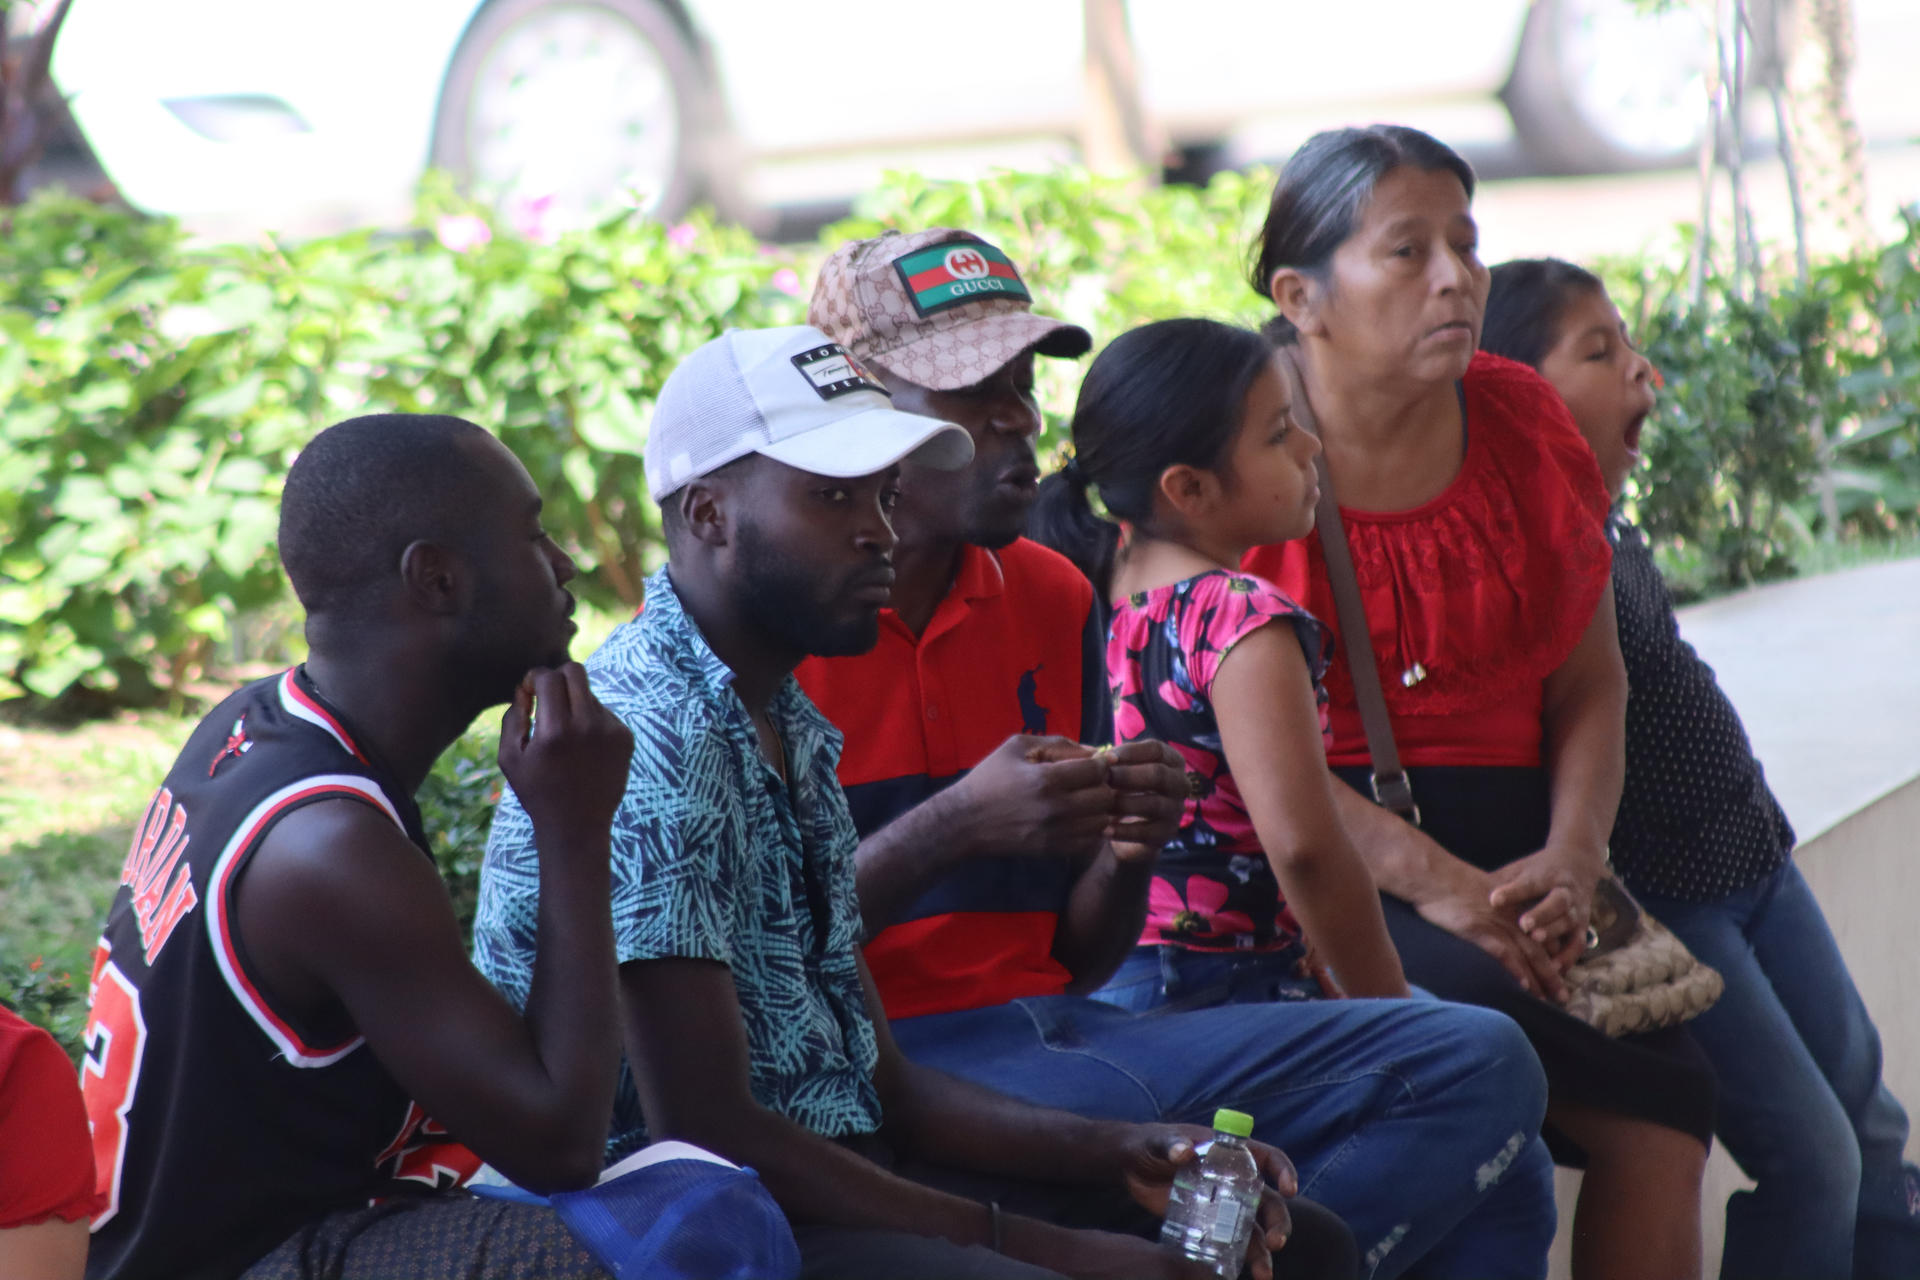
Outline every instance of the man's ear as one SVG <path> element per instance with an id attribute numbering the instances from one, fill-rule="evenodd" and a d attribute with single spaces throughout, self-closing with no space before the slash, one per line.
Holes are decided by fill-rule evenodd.
<path id="1" fill-rule="evenodd" d="M 725 498 L 725 485 L 709 477 L 686 484 L 674 497 L 683 524 L 691 537 L 711 547 L 724 547 L 730 542 L 731 526 Z"/>
<path id="2" fill-rule="evenodd" d="M 1282 267 L 1275 270 L 1269 282 L 1269 294 L 1279 312 L 1302 334 L 1319 334 L 1321 330 L 1320 305 L 1323 293 L 1322 285 L 1304 272 L 1292 267 Z"/>
<path id="3" fill-rule="evenodd" d="M 1161 474 L 1157 487 L 1160 493 L 1186 521 L 1190 521 L 1207 511 L 1221 492 L 1218 476 L 1206 469 L 1185 464 L 1176 464 L 1165 469 Z"/>
<path id="4" fill-rule="evenodd" d="M 403 585 L 410 602 L 427 613 L 443 616 L 455 615 L 464 608 L 472 593 L 471 576 L 464 558 L 446 545 L 426 540 L 416 540 L 408 545 L 401 555 L 400 568 Z"/>

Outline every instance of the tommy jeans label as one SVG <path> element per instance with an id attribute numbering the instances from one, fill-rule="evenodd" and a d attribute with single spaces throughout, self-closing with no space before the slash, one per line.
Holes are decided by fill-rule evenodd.
<path id="1" fill-rule="evenodd" d="M 822 400 L 829 400 L 861 390 L 871 390 L 890 397 L 888 390 L 876 377 L 853 358 L 839 344 L 827 344 L 792 356 L 792 363 L 804 374 Z"/>
<path id="2" fill-rule="evenodd" d="M 1000 250 L 980 240 L 948 241 L 904 256 L 894 263 L 913 306 L 922 317 L 981 298 L 1006 298 L 1031 304 L 1031 296 L 1011 261 Z"/>

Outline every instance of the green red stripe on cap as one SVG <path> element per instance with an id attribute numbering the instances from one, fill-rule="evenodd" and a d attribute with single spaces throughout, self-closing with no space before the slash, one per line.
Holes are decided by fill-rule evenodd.
<path id="1" fill-rule="evenodd" d="M 903 256 L 893 263 L 918 314 L 923 317 L 948 308 L 981 299 L 1006 298 L 1031 305 L 1032 298 L 1012 262 L 1000 250 L 980 240 L 950 240 Z"/>

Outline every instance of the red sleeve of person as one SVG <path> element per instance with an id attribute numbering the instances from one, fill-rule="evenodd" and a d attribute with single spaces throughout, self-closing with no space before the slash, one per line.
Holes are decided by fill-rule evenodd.
<path id="1" fill-rule="evenodd" d="M 70 1222 L 89 1217 L 104 1205 L 96 1190 L 93 1156 L 85 1110 L 72 1065 L 51 1035 L 0 1007 L 0 1231 L 57 1219 Z"/>

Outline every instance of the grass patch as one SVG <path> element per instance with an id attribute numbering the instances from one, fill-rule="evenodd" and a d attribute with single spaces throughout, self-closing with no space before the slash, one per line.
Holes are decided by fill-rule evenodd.
<path id="1" fill-rule="evenodd" d="M 146 713 L 66 729 L 0 724 L 0 902 L 5 904 L 6 928 L 0 935 L 0 1000 L 53 1031 L 71 1052 L 77 1052 L 92 950 L 110 905 L 134 826 L 195 721 Z"/>

